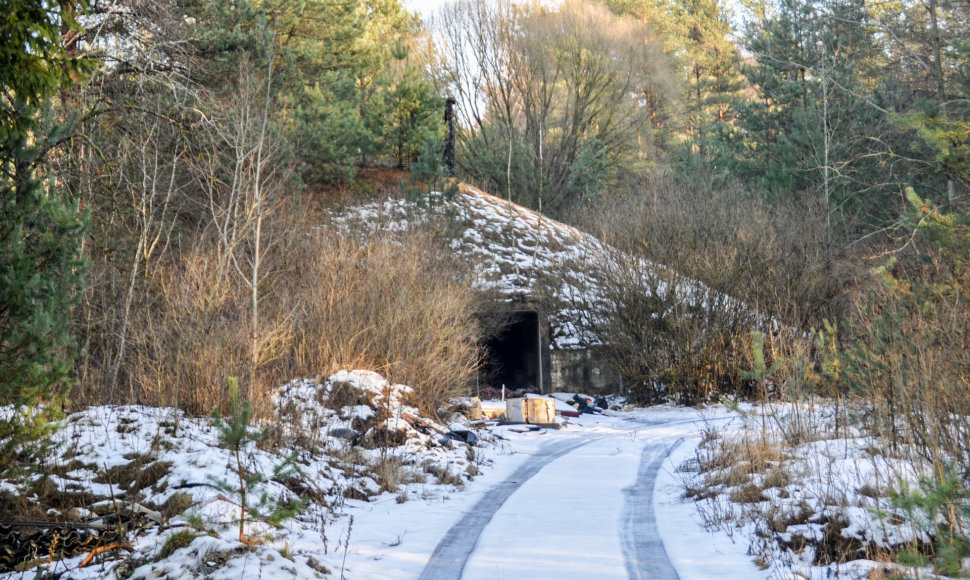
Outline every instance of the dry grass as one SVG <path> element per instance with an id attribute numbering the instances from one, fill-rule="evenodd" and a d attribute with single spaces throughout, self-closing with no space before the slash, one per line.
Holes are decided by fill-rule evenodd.
<path id="1" fill-rule="evenodd" d="M 375 458 L 371 465 L 372 478 L 377 482 L 380 487 L 381 492 L 397 493 L 401 487 L 409 484 L 427 482 L 424 473 L 415 469 L 406 462 L 404 458 L 396 455 L 388 455 L 384 457 Z"/>
<path id="2" fill-rule="evenodd" d="M 844 488 L 847 450 L 836 442 L 828 442 L 841 430 L 844 417 L 836 418 L 833 409 L 820 409 L 808 404 L 789 404 L 782 407 L 763 406 L 759 415 L 745 414 L 746 426 L 740 433 L 722 434 L 710 428 L 684 475 L 685 495 L 695 501 L 698 512 L 705 525 L 731 533 L 750 525 L 754 531 L 749 550 L 764 563 L 796 561 L 821 566 L 863 558 L 876 559 L 888 557 L 878 540 L 856 533 L 842 534 L 851 522 L 847 511 L 858 506 L 871 507 L 880 503 L 858 503 L 851 488 Z M 881 495 L 872 487 L 868 493 Z"/>
<path id="3" fill-rule="evenodd" d="M 704 474 L 704 486 L 710 488 L 736 488 L 750 485 L 756 477 L 770 470 L 774 472 L 783 472 L 783 464 L 787 459 L 783 444 L 780 440 L 773 438 L 761 437 L 756 434 L 747 434 L 737 439 L 720 438 L 698 449 L 697 461 L 700 472 Z M 765 484 L 759 490 L 777 486 Z"/>
<path id="4" fill-rule="evenodd" d="M 440 258 L 441 248 L 427 235 L 417 233 L 362 242 L 324 231 L 307 246 L 312 249 L 299 276 L 288 289 L 300 292 L 285 301 L 299 305 L 296 315 L 301 324 L 295 329 L 294 356 L 300 366 L 324 375 L 343 368 L 363 368 L 375 370 L 392 381 L 410 385 L 416 390 L 416 401 L 425 413 L 433 414 L 448 399 L 464 392 L 473 380 L 479 364 L 477 309 L 481 299 L 469 285 L 458 281 L 458 272 Z"/>
<path id="5" fill-rule="evenodd" d="M 470 276 L 462 276 L 461 266 L 441 257 L 449 255 L 431 234 L 414 233 L 362 241 L 324 229 L 313 228 L 296 205 L 279 209 L 265 231 L 267 251 L 261 269 L 266 273 L 259 287 L 259 327 L 252 333 L 250 289 L 245 279 L 219 259 L 216 245 L 202 237 L 182 253 L 172 252 L 137 283 L 142 289 L 131 309 L 124 355 L 119 361 L 118 335 L 106 327 L 89 336 L 81 381 L 74 395 L 74 404 L 131 403 L 178 407 L 200 416 L 225 406 L 227 376 L 239 376 L 242 394 L 253 402 L 257 415 L 268 412 L 267 392 L 294 377 L 321 377 L 342 368 L 370 369 L 416 389 L 416 402 L 426 412 L 434 412 L 442 402 L 463 391 L 472 382 L 479 363 L 479 326 L 475 317 L 484 300 L 469 287 Z M 120 369 L 114 385 L 108 380 L 115 365 Z"/>
<path id="6" fill-rule="evenodd" d="M 446 466 L 439 465 L 434 463 L 429 460 L 423 464 L 423 468 L 424 472 L 435 477 L 436 481 L 439 485 L 451 485 L 460 488 L 464 488 L 464 482 L 459 474 L 453 472 Z"/>

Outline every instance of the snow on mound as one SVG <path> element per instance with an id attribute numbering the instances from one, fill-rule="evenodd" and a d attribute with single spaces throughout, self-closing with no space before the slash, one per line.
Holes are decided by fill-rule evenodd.
<path id="1" fill-rule="evenodd" d="M 577 229 L 551 219 L 526 208 L 462 184 L 458 194 L 450 201 L 440 199 L 429 209 L 404 199 L 391 199 L 352 207 L 332 216 L 332 222 L 347 231 L 369 235 L 381 232 L 402 232 L 425 225 L 432 219 L 449 216 L 464 227 L 451 243 L 452 249 L 482 265 L 478 282 L 482 288 L 496 289 L 508 297 L 529 298 L 538 274 L 545 272 L 557 271 L 571 261 L 585 260 L 591 256 L 606 256 L 608 248 L 596 238 Z M 592 286 L 594 281 L 587 273 L 576 272 L 583 288 Z"/>
<path id="2" fill-rule="evenodd" d="M 738 301 L 718 294 L 699 282 L 677 276 L 664 266 L 625 255 L 591 235 L 519 205 L 462 184 L 459 193 L 451 200 L 439 198 L 428 208 L 403 199 L 391 199 L 348 208 L 331 216 L 332 223 L 342 230 L 367 237 L 382 232 L 398 233 L 428 225 L 432 220 L 443 219 L 453 221 L 459 233 L 451 240 L 451 249 L 471 264 L 478 264 L 476 284 L 480 289 L 496 291 L 512 302 L 535 300 L 540 283 L 558 306 L 548 314 L 552 329 L 551 346 L 560 349 L 579 348 L 601 344 L 600 338 L 589 328 L 590 310 L 610 311 L 604 290 L 616 272 L 627 272 L 632 268 L 660 294 L 668 291 L 666 280 L 676 281 L 675 294 L 691 305 L 709 309 L 714 302 L 720 307 L 745 309 Z"/>
<path id="3" fill-rule="evenodd" d="M 509 300 L 526 301 L 534 299 L 537 283 L 543 276 L 557 278 L 557 288 L 552 291 L 566 303 L 598 296 L 601 283 L 595 271 L 584 267 L 592 262 L 602 262 L 611 250 L 596 238 L 531 210 L 462 184 L 459 193 L 450 202 L 439 198 L 430 209 L 404 199 L 391 199 L 349 208 L 332 216 L 332 223 L 345 231 L 368 236 L 381 232 L 397 233 L 424 226 L 436 219 L 453 220 L 458 226 L 458 233 L 451 242 L 451 249 L 478 267 L 475 284 L 479 289 L 496 291 Z M 576 321 L 577 312 L 564 307 L 557 312 L 549 313 L 552 326 L 552 344 L 554 348 L 570 348 L 599 343 L 599 339 Z"/>

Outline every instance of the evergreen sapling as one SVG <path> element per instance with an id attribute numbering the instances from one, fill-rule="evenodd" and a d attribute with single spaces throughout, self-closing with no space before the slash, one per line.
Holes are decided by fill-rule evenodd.
<path id="1" fill-rule="evenodd" d="M 245 535 L 245 525 L 247 521 L 263 521 L 276 528 L 285 520 L 293 516 L 304 507 L 303 499 L 287 501 L 271 497 L 264 489 L 256 502 L 252 501 L 255 488 L 265 480 L 261 473 L 251 473 L 246 468 L 243 455 L 248 447 L 265 439 L 268 430 L 258 430 L 251 426 L 251 402 L 240 397 L 237 377 L 229 377 L 229 415 L 224 419 L 215 411 L 213 417 L 218 430 L 220 443 L 231 451 L 233 464 L 231 467 L 237 479 L 233 482 L 222 480 L 214 480 L 214 484 L 221 490 L 238 497 L 240 509 L 239 526 L 239 541 L 245 544 L 252 543 Z M 294 463 L 297 454 L 295 450 L 273 469 L 273 479 L 280 480 L 291 477 L 297 473 Z"/>

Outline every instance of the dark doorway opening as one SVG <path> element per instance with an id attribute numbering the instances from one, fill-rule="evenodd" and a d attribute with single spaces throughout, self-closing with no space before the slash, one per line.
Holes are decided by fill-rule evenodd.
<path id="1" fill-rule="evenodd" d="M 541 369 L 539 315 L 534 311 L 514 311 L 508 314 L 508 323 L 500 332 L 486 343 L 486 358 L 482 375 L 484 385 L 499 389 L 504 385 L 509 390 L 530 389 L 540 393 L 543 387 Z"/>

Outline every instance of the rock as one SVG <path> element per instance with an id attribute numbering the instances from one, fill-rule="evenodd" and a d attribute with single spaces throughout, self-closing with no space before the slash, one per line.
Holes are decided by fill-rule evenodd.
<path id="1" fill-rule="evenodd" d="M 355 429 L 349 428 L 340 427 L 331 429 L 327 432 L 329 436 L 347 440 L 354 440 L 358 438 L 359 434 Z"/>

